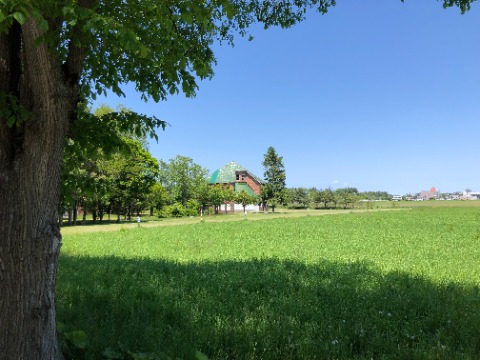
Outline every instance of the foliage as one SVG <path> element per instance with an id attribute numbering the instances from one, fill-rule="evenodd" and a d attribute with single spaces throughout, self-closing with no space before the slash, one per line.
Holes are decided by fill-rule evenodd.
<path id="1" fill-rule="evenodd" d="M 118 151 L 122 144 L 122 137 L 126 136 L 139 140 L 146 139 L 147 136 L 156 138 L 155 129 L 160 128 L 165 129 L 167 123 L 154 117 L 149 117 L 145 115 L 137 113 L 120 104 L 116 110 L 104 104 L 100 104 L 93 112 L 86 106 L 82 103 L 77 108 L 76 115 L 76 119 L 72 126 L 69 138 L 75 141 L 79 146 L 92 152 L 98 149 L 102 149 L 105 153 L 109 153 L 113 151 Z"/>
<path id="2" fill-rule="evenodd" d="M 147 194 L 146 202 L 148 206 L 155 210 L 161 210 L 163 206 L 164 206 L 170 202 L 170 199 L 166 190 L 160 183 L 156 182 L 152 186 Z"/>
<path id="3" fill-rule="evenodd" d="M 173 202 L 178 202 L 185 205 L 188 200 L 196 197 L 197 189 L 202 189 L 207 182 L 208 170 L 194 163 L 192 159 L 184 156 L 177 155 L 174 159 L 170 159 L 168 163 L 160 160 L 160 171 L 159 180 L 169 194 L 169 196 Z"/>
<path id="4" fill-rule="evenodd" d="M 118 210 L 125 208 L 128 215 L 134 210 L 140 210 L 145 207 L 148 192 L 155 183 L 159 173 L 157 160 L 146 150 L 142 147 L 140 143 L 136 140 L 125 139 L 126 148 L 130 148 L 130 154 L 124 155 L 120 153 L 113 154 L 111 161 L 105 161 L 103 165 L 112 178 L 113 186 L 111 198 L 115 206 Z"/>
<path id="5" fill-rule="evenodd" d="M 309 196 L 310 192 L 305 188 L 289 188 L 288 190 L 287 188 L 288 196 L 288 201 L 291 207 L 296 208 L 308 208 L 310 201 L 311 200 Z"/>
<path id="6" fill-rule="evenodd" d="M 348 187 L 346 188 L 337 188 L 335 191 L 335 193 L 340 195 L 341 194 L 350 194 L 356 196 L 359 194 L 358 189 L 354 187 Z"/>
<path id="7" fill-rule="evenodd" d="M 96 216 L 97 212 L 101 214 L 114 209 L 118 212 L 130 213 L 135 209 L 143 208 L 149 203 L 156 201 L 156 207 L 163 200 L 158 192 L 155 200 L 150 195 L 150 191 L 155 190 L 159 191 L 158 187 L 154 189 L 152 187 L 158 175 L 158 163 L 150 154 L 146 148 L 145 138 L 147 127 L 137 125 L 143 123 L 138 119 L 136 127 L 121 126 L 117 124 L 133 123 L 124 119 L 137 116 L 121 106 L 118 112 L 102 104 L 92 115 L 86 109 L 78 119 L 76 125 L 75 138 L 71 138 L 66 142 L 61 184 L 62 202 L 61 207 L 65 209 L 72 208 L 75 213 L 77 206 L 83 206 L 84 212 L 89 209 Z M 123 114 L 124 121 L 119 121 L 118 114 Z"/>
<path id="8" fill-rule="evenodd" d="M 456 6 L 460 8 L 463 15 L 466 11 L 469 11 L 471 7 L 471 4 L 475 2 L 477 0 L 444 0 L 443 3 L 443 7 L 446 8 Z M 403 3 L 404 0 L 402 0 Z"/>
<path id="9" fill-rule="evenodd" d="M 210 186 L 210 190 L 209 195 L 210 202 L 214 207 L 216 213 L 218 213 L 221 206 L 228 201 L 232 201 L 234 197 L 234 193 L 232 188 L 221 184 L 215 184 Z"/>
<path id="10" fill-rule="evenodd" d="M 211 202 L 212 198 L 211 194 L 212 190 L 212 188 L 207 181 L 203 181 L 196 185 L 195 192 L 195 199 L 201 207 L 205 207 L 212 204 Z"/>
<path id="11" fill-rule="evenodd" d="M 314 190 L 313 199 L 313 201 L 316 205 L 318 208 L 322 203 L 325 208 L 330 204 L 334 204 L 336 207 L 337 199 L 337 198 L 334 192 L 329 188 L 321 190 Z"/>
<path id="12" fill-rule="evenodd" d="M 353 193 L 344 192 L 339 194 L 338 193 L 337 197 L 339 204 L 344 208 L 353 207 L 353 206 L 358 200 L 358 195 L 353 194 Z"/>
<path id="13" fill-rule="evenodd" d="M 308 189 L 304 188 L 287 188 L 289 207 L 298 209 L 307 208 L 312 202 L 316 208 L 324 207 L 325 208 L 332 208 L 338 205 L 344 208 L 354 207 L 359 200 L 391 200 L 391 195 L 384 191 L 379 191 L 359 192 L 357 188 L 352 187 L 348 188 L 339 188 L 334 191 L 328 188 L 319 190 L 315 188 Z M 367 202 L 367 206 L 373 206 L 372 204 Z"/>
<path id="14" fill-rule="evenodd" d="M 135 83 L 138 90 L 158 101 L 181 91 L 188 96 L 194 96 L 197 88 L 196 80 L 211 77 L 216 60 L 210 47 L 215 40 L 233 43 L 234 33 L 246 35 L 248 26 L 257 21 L 263 22 L 266 27 L 274 25 L 288 27 L 302 20 L 307 7 L 315 6 L 324 13 L 335 1 L 324 0 L 273 3 L 264 1 L 177 2 L 173 1 L 163 2 L 145 1 L 128 4 L 122 1 L 98 2 L 91 1 L 73 2 L 42 1 L 38 2 L 5 0 L 0 12 L 0 31 L 7 31 L 15 20 L 22 25 L 32 15 L 45 33 L 38 41 L 48 45 L 60 61 L 64 61 L 70 53 L 69 43 L 88 49 L 83 60 L 82 86 L 85 98 L 106 93 L 107 88 L 119 95 L 124 95 L 119 85 L 128 82 Z"/>
<path id="15" fill-rule="evenodd" d="M 182 217 L 187 215 L 187 209 L 180 203 L 176 202 L 176 203 L 167 206 L 160 211 L 158 215 L 159 218 L 172 217 Z"/>
<path id="16" fill-rule="evenodd" d="M 267 202 L 272 207 L 272 211 L 274 211 L 277 205 L 284 205 L 287 203 L 286 182 L 286 175 L 282 157 L 278 155 L 273 147 L 269 147 L 262 162 L 264 169 L 264 177 L 265 183 L 261 189 L 262 193 L 261 198 Z"/>
<path id="17" fill-rule="evenodd" d="M 7 125 L 8 127 L 19 126 L 22 122 L 27 121 L 30 116 L 30 112 L 23 107 L 18 101 L 17 97 L 11 94 L 0 93 L 0 118 L 6 119 Z"/>
<path id="18" fill-rule="evenodd" d="M 199 210 L 201 206 L 200 202 L 195 199 L 189 199 L 186 204 L 185 206 L 186 212 L 186 216 L 195 216 L 199 215 Z"/>
<path id="19" fill-rule="evenodd" d="M 389 200 L 393 197 L 388 192 L 384 191 L 366 191 L 368 192 L 363 192 L 359 193 L 359 195 L 362 199 L 369 200 Z"/>
<path id="20" fill-rule="evenodd" d="M 89 336 L 88 358 L 95 359 L 106 348 L 121 341 L 131 352 L 164 353 L 171 357 L 193 358 L 197 348 L 210 358 L 289 359 L 321 358 L 356 359 L 385 358 L 413 359 L 461 359 L 476 358 L 480 344 L 480 286 L 478 236 L 478 208 L 422 208 L 417 209 L 254 221 L 200 223 L 178 227 L 144 228 L 116 232 L 65 236 L 58 283 L 58 315 L 60 320 L 86 330 Z"/>
<path id="21" fill-rule="evenodd" d="M 241 192 L 235 193 L 233 197 L 233 201 L 237 204 L 241 204 L 243 207 L 245 213 L 246 206 L 252 204 L 257 204 L 258 202 L 258 197 L 253 195 L 248 194 L 246 191 L 242 190 Z"/>
<path id="22" fill-rule="evenodd" d="M 60 345 L 62 350 L 62 353 L 66 360 L 71 360 L 77 359 L 83 357 L 86 348 L 88 344 L 88 339 L 86 333 L 82 330 L 77 329 L 73 329 L 63 323 L 59 322 L 57 325 L 57 331 L 59 338 Z"/>

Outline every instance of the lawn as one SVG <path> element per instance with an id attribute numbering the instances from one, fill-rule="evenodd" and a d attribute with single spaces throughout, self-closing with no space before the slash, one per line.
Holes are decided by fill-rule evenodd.
<path id="1" fill-rule="evenodd" d="M 86 332 L 88 340 L 85 350 L 70 352 L 79 358 L 100 359 L 108 347 L 105 357 L 126 356 L 127 350 L 145 358 L 169 358 L 194 359 L 197 350 L 213 359 L 477 359 L 480 353 L 480 217 L 480 209 L 475 207 L 424 207 L 408 210 L 354 212 L 324 216 L 306 213 L 301 216 L 253 220 L 253 214 L 244 221 L 198 222 L 169 226 L 118 228 L 114 231 L 65 234 L 60 263 L 58 283 L 58 318 L 68 329 L 80 329 Z"/>

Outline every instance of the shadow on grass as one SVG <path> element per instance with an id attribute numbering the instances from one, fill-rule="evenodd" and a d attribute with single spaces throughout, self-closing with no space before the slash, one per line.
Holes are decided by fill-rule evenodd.
<path id="1" fill-rule="evenodd" d="M 194 358 L 194 349 L 200 350 L 212 359 L 473 359 L 480 358 L 480 294 L 478 286 L 447 284 L 436 284 L 426 279 L 402 273 L 382 273 L 372 264 L 361 262 L 345 264 L 326 261 L 315 264 L 306 264 L 290 260 L 270 259 L 180 264 L 163 260 L 107 258 L 79 258 L 62 255 L 60 261 L 57 308 L 59 321 L 85 331 L 90 338 L 85 359 L 101 358 L 102 350 L 120 343 L 133 351 L 159 352 L 185 359 Z"/>
<path id="2" fill-rule="evenodd" d="M 63 228 L 82 227 L 88 227 L 101 225 L 126 224 L 133 224 L 137 222 L 136 217 L 132 216 L 130 220 L 122 218 L 119 222 L 117 219 L 112 217 L 109 221 L 108 219 L 98 220 L 98 219 L 94 221 L 92 219 L 88 219 L 83 222 L 83 220 L 77 220 L 76 224 L 73 223 L 73 221 L 70 225 L 67 220 L 63 220 L 61 227 Z M 143 218 L 142 217 L 142 221 L 148 221 Z"/>

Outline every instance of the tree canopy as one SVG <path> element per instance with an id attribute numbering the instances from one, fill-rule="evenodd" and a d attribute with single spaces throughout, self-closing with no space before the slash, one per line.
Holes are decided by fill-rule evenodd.
<path id="1" fill-rule="evenodd" d="M 180 203 L 184 205 L 191 199 L 197 197 L 197 189 L 202 189 L 202 185 L 207 183 L 208 170 L 194 163 L 192 159 L 187 157 L 179 155 L 172 159 L 168 162 L 160 161 L 160 174 L 159 178 L 161 183 L 167 191 L 174 202 Z"/>
<path id="2" fill-rule="evenodd" d="M 274 148 L 270 146 L 265 154 L 262 164 L 264 168 L 264 177 L 265 183 L 261 190 L 261 198 L 267 201 L 273 212 L 277 204 L 286 205 L 286 177 L 285 168 L 283 162 L 283 157 L 279 156 Z"/>
<path id="3" fill-rule="evenodd" d="M 197 88 L 197 79 L 211 78 L 216 60 L 211 48 L 214 41 L 233 43 L 235 34 L 247 35 L 247 28 L 254 22 L 263 22 L 265 27 L 274 26 L 289 27 L 302 20 L 307 8 L 314 7 L 324 13 L 336 2 L 331 0 L 307 0 L 273 2 L 267 1 L 172 1 L 98 1 L 94 0 L 34 1 L 4 0 L 0 12 L 0 30 L 8 31 L 14 26 L 35 22 L 39 28 L 36 43 L 46 43 L 68 76 L 72 77 L 71 81 L 80 81 L 84 99 L 110 90 L 119 95 L 123 94 L 121 85 L 130 82 L 135 83 L 137 90 L 157 101 L 164 99 L 170 94 L 183 92 L 188 96 L 194 96 Z"/>

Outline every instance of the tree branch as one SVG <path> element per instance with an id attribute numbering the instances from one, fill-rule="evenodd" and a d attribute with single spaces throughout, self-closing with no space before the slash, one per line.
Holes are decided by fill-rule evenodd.
<path id="1" fill-rule="evenodd" d="M 68 46 L 68 52 L 66 61 L 63 67 L 67 82 L 69 85 L 78 86 L 80 82 L 81 73 L 82 73 L 84 61 L 88 51 L 88 46 L 84 45 L 86 44 L 85 38 L 87 35 L 82 30 L 83 23 L 77 22 L 72 31 L 72 34 Z M 86 9 L 92 9 L 95 3 L 95 0 L 79 0 L 77 5 L 81 8 Z"/>

